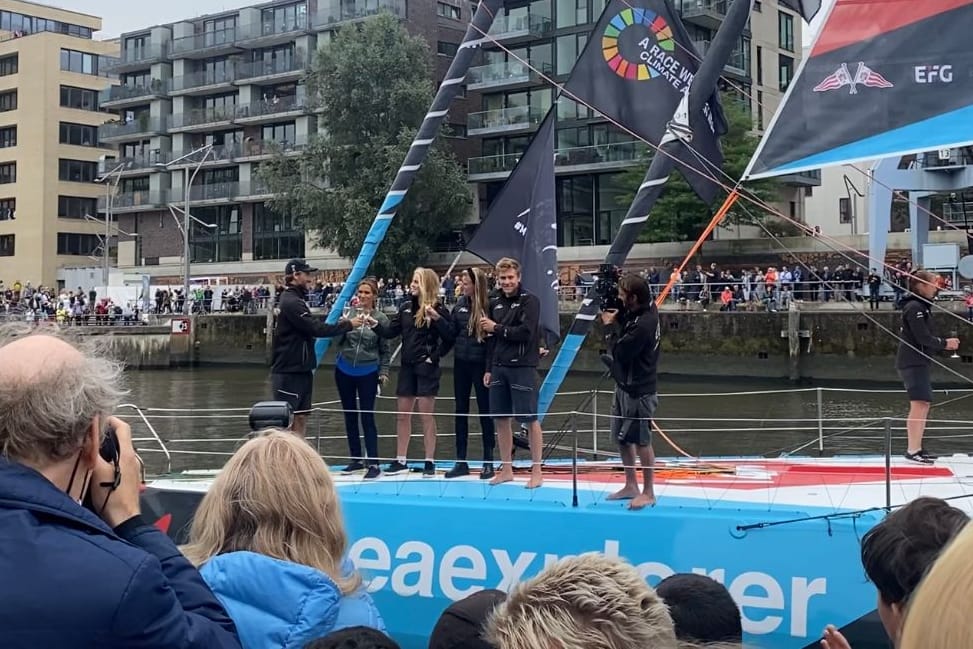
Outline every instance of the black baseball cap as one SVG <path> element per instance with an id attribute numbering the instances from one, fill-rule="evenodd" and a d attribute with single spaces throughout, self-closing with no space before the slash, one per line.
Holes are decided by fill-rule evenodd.
<path id="1" fill-rule="evenodd" d="M 311 266 L 303 259 L 292 259 L 286 264 L 284 274 L 289 276 L 299 272 L 309 273 L 318 272 L 318 269 Z"/>
<path id="2" fill-rule="evenodd" d="M 483 627 L 494 608 L 506 599 L 506 593 L 498 590 L 483 590 L 453 603 L 441 615 L 430 636 L 429 649 L 495 649 L 482 637 Z"/>

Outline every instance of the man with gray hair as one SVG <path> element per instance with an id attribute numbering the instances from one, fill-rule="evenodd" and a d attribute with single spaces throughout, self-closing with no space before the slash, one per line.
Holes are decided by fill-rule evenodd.
<path id="1" fill-rule="evenodd" d="M 139 499 L 141 468 L 128 424 L 111 415 L 123 393 L 120 387 L 121 367 L 95 353 L 82 350 L 49 333 L 23 334 L 6 330 L 0 333 L 0 573 L 0 645 L 6 649 L 105 649 L 110 647 L 153 649 L 241 649 L 233 623 L 200 576 L 165 534 L 141 520 Z"/>
<path id="2" fill-rule="evenodd" d="M 484 638 L 497 649 L 675 649 L 677 642 L 672 620 L 665 604 L 633 566 L 621 560 L 594 553 L 564 559 L 545 569 L 535 577 L 516 586 L 503 603 L 499 604 L 486 623 Z"/>

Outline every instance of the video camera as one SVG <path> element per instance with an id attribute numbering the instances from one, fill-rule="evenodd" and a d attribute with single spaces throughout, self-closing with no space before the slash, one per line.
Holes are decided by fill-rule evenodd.
<path id="1" fill-rule="evenodd" d="M 601 264 L 596 274 L 597 278 L 594 284 L 594 291 L 600 301 L 600 309 L 603 311 L 614 309 L 621 310 L 624 306 L 619 296 L 618 286 L 621 275 L 621 270 L 611 264 Z"/>
<path id="2" fill-rule="evenodd" d="M 265 401 L 254 404 L 249 413 L 249 424 L 251 431 L 255 433 L 266 428 L 274 428 L 289 429 L 293 421 L 293 410 L 290 403 L 282 401 Z"/>

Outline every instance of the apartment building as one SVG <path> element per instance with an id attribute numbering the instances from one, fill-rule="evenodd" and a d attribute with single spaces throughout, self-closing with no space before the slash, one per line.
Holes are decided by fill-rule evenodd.
<path id="1" fill-rule="evenodd" d="M 478 184 L 481 210 L 494 198 L 554 100 L 552 88 L 539 77 L 537 70 L 559 81 L 565 81 L 604 7 L 604 0 L 535 0 L 529 6 L 508 11 L 496 24 L 492 35 L 516 56 L 531 62 L 530 70 L 501 48 L 484 46 L 484 63 L 470 71 L 468 87 L 481 93 L 482 109 L 469 115 L 468 133 L 481 139 L 480 155 L 468 161 L 469 180 Z M 557 104 L 557 156 L 558 242 L 564 254 L 574 259 L 585 259 L 584 247 L 610 244 L 628 208 L 621 201 L 620 174 L 640 160 L 646 146 L 605 121 L 586 107 L 563 97 Z M 722 88 L 733 93 L 755 114 L 760 128 L 770 120 L 797 67 L 801 52 L 801 18 L 770 0 L 756 3 L 749 25 L 723 74 Z M 705 54 L 727 11 L 728 0 L 673 0 L 700 53 Z M 800 218 L 804 195 L 821 180 L 816 173 L 784 176 L 786 190 L 780 208 Z"/>
<path id="2" fill-rule="evenodd" d="M 97 199 L 106 189 L 97 184 L 99 157 L 109 152 L 99 147 L 97 128 L 105 119 L 99 111 L 98 94 L 117 55 L 117 43 L 95 41 L 92 37 L 103 25 L 98 17 L 18 0 L 0 0 L 0 279 L 9 286 L 15 283 L 55 286 L 58 267 L 69 265 L 100 265 L 105 224 L 98 224 Z"/>
<path id="3" fill-rule="evenodd" d="M 268 208 L 269 192 L 258 180 L 258 167 L 279 149 L 287 155 L 298 155 L 318 128 L 317 118 L 306 105 L 304 79 L 316 50 L 327 43 L 335 29 L 388 10 L 401 18 L 412 32 L 429 41 L 435 71 L 444 74 L 474 8 L 467 0 L 291 0 L 268 3 L 122 34 L 120 62 L 113 68 L 120 82 L 102 91 L 101 106 L 117 114 L 117 120 L 99 129 L 99 139 L 117 149 L 118 189 L 110 204 L 121 230 L 135 236 L 120 235 L 118 262 L 122 270 L 148 274 L 158 281 L 176 280 L 182 273 L 183 236 L 181 228 L 186 173 L 198 171 L 188 192 L 192 219 L 189 237 L 193 277 L 232 277 L 242 281 L 262 281 L 280 274 L 283 259 L 306 256 L 322 268 L 344 268 L 349 263 L 329 251 L 314 247 L 314 240 L 288 215 L 276 214 Z M 465 100 L 460 100 L 451 112 L 450 121 L 462 144 L 465 133 Z M 191 153 L 208 144 L 213 146 L 203 165 Z"/>

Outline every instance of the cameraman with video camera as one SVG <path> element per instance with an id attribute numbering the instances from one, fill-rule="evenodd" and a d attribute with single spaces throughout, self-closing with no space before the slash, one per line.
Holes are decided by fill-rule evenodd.
<path id="1" fill-rule="evenodd" d="M 122 366 L 97 354 L 77 348 L 55 335 L 4 329 L 0 333 L 0 564 L 0 647 L 7 649 L 241 649 L 234 623 L 197 571 L 167 536 L 140 515 L 141 463 L 133 447 L 131 427 L 111 414 L 122 396 Z"/>
<path id="2" fill-rule="evenodd" d="M 659 315 L 646 280 L 632 273 L 619 277 L 615 269 L 604 269 L 599 278 L 598 292 L 602 299 L 602 321 L 607 329 L 606 337 L 610 345 L 610 357 L 603 357 L 616 384 L 612 408 L 612 434 L 619 443 L 625 472 L 625 486 L 607 498 L 611 500 L 631 499 L 629 509 L 636 510 L 655 505 L 656 500 L 653 484 L 653 469 L 655 458 L 652 446 L 651 421 L 658 404 L 656 389 L 660 341 Z M 643 490 L 639 491 L 635 466 L 636 454 L 641 462 L 644 482 Z"/>

